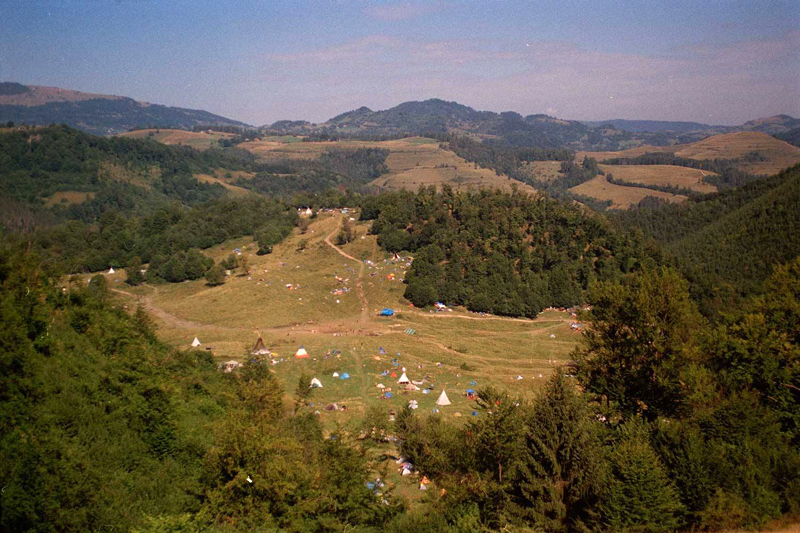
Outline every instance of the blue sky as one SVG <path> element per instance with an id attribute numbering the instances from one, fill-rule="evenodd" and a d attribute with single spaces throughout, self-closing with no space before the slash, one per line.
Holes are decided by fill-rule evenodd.
<path id="1" fill-rule="evenodd" d="M 285 118 L 321 121 L 362 105 L 381 110 L 405 101 L 437 97 L 462 103 L 481 110 L 545 113 L 564 118 L 594 120 L 610 118 L 688 120 L 719 124 L 733 124 L 782 112 L 800 117 L 800 1 L 547 1 L 530 0 L 369 2 L 364 0 L 274 1 L 134 0 L 32 1 L 0 1 L 0 80 L 128 96 L 150 102 L 203 109 L 258 125 Z"/>

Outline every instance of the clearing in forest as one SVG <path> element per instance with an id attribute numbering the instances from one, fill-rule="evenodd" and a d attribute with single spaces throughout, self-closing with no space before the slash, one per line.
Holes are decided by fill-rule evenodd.
<path id="1" fill-rule="evenodd" d="M 677 195 L 643 188 L 617 185 L 608 182 L 605 176 L 599 175 L 591 180 L 569 189 L 570 192 L 604 201 L 612 201 L 611 209 L 627 209 L 632 205 L 636 204 L 647 196 L 651 196 L 678 203 L 685 201 L 688 197 L 681 195 Z"/>
<path id="2" fill-rule="evenodd" d="M 459 157 L 455 153 L 440 147 L 436 140 L 419 137 L 412 137 L 398 140 L 375 142 L 368 141 L 284 142 L 263 139 L 240 144 L 239 147 L 249 150 L 261 160 L 268 161 L 287 159 L 316 159 L 325 151 L 336 149 L 378 148 L 387 149 L 390 153 L 386 161 L 389 171 L 375 180 L 370 184 L 383 190 L 406 189 L 415 190 L 422 186 L 447 184 L 456 189 L 477 188 L 485 187 L 509 190 L 514 183 L 521 191 L 534 192 L 532 187 L 491 170 L 482 168 Z"/>
<path id="3" fill-rule="evenodd" d="M 706 175 L 714 175 L 714 173 L 692 168 L 669 165 L 599 165 L 606 175 L 613 174 L 614 178 L 630 182 L 656 186 L 672 186 L 689 189 L 703 194 L 716 192 L 718 188 L 702 180 Z"/>
<path id="4" fill-rule="evenodd" d="M 471 416 L 474 404 L 465 391 L 492 384 L 528 397 L 542 384 L 557 365 L 565 363 L 581 335 L 570 327 L 575 318 L 567 312 L 547 311 L 535 320 L 480 315 L 462 310 L 434 312 L 412 308 L 402 296 L 405 286 L 402 281 L 411 259 L 407 257 L 397 260 L 377 246 L 375 235 L 367 235 L 369 223 L 356 223 L 356 240 L 340 247 L 334 243 L 343 216 L 337 212 L 317 217 L 304 235 L 297 230 L 269 255 L 258 256 L 247 237 L 205 251 L 218 262 L 239 247 L 250 263 L 250 276 L 234 270 L 224 285 L 209 288 L 204 280 L 130 288 L 123 283 L 125 273 L 106 274 L 115 292 L 130 309 L 138 303 L 147 309 L 157 322 L 159 337 L 180 348 L 188 348 L 196 336 L 219 362 L 246 359 L 259 333 L 273 353 L 273 370 L 291 395 L 302 372 L 319 379 L 324 387 L 316 391 L 311 400 L 319 405 L 324 424 L 330 428 L 375 405 L 387 409 L 400 409 L 414 398 L 422 412 L 431 412 L 442 389 L 446 390 L 453 404 L 440 409 L 444 416 Z M 431 392 L 407 391 L 397 383 L 404 367 L 410 380 L 420 383 L 420 390 L 434 385 Z M 303 345 L 311 357 L 299 359 L 293 355 Z M 393 317 L 378 316 L 384 306 L 396 310 Z M 326 411 L 324 407 L 334 402 L 349 409 Z M 351 379 L 340 379 L 346 371 Z"/>
<path id="5" fill-rule="evenodd" d="M 144 129 L 120 134 L 119 136 L 137 138 L 149 138 L 168 145 L 183 145 L 190 146 L 199 150 L 203 150 L 219 145 L 220 140 L 235 136 L 230 133 L 214 132 L 210 133 L 206 132 L 194 132 L 182 130 L 168 129 Z"/>

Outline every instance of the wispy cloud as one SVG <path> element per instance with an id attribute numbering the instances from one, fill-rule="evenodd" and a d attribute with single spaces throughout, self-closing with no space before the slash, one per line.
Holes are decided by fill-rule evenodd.
<path id="1" fill-rule="evenodd" d="M 377 34 L 330 47 L 264 56 L 272 72 L 284 78 L 296 101 L 299 87 L 310 92 L 309 97 L 336 106 L 330 114 L 364 105 L 384 109 L 405 100 L 438 97 L 459 101 L 480 109 L 505 110 L 532 113 L 557 111 L 561 117 L 586 119 L 625 118 L 682 119 L 734 122 L 778 112 L 800 114 L 800 32 L 794 32 L 769 40 L 752 40 L 729 45 L 677 50 L 662 56 L 587 50 L 565 41 L 502 42 L 478 39 L 418 41 Z"/>
<path id="2" fill-rule="evenodd" d="M 441 11 L 449 7 L 449 3 L 438 1 L 431 1 L 427 2 L 404 2 L 372 6 L 365 8 L 365 14 L 369 17 L 385 21 L 398 21 L 411 19 L 428 14 Z"/>

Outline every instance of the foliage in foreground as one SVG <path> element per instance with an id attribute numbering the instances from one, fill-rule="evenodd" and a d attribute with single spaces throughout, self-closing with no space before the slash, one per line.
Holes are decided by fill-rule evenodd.
<path id="1" fill-rule="evenodd" d="M 402 440 L 402 452 L 424 473 L 430 476 L 443 491 L 430 497 L 426 508 L 398 519 L 405 524 L 440 512 L 440 531 L 460 531 L 460 520 L 469 520 L 474 530 L 543 531 L 672 531 L 676 529 L 758 528 L 771 519 L 800 512 L 800 463 L 798 417 L 800 410 L 800 346 L 797 333 L 800 322 L 800 261 L 780 267 L 767 284 L 769 291 L 746 311 L 715 326 L 705 323 L 689 299 L 686 283 L 672 270 L 644 271 L 623 282 L 600 283 L 592 290 L 589 332 L 578 354 L 578 384 L 560 370 L 531 404 L 490 388 L 479 391 L 479 416 L 459 428 L 434 415 L 423 419 L 408 409 L 398 416 L 397 431 Z"/>
<path id="2" fill-rule="evenodd" d="M 316 419 L 306 411 L 286 416 L 280 387 L 263 360 L 251 360 L 239 375 L 219 372 L 210 354 L 204 351 L 177 352 L 156 340 L 148 316 L 139 310 L 132 314 L 111 304 L 104 277 L 96 275 L 87 286 L 59 290 L 31 254 L 12 253 L 4 246 L 0 253 L 0 317 L 4 326 L 0 334 L 0 473 L 4 485 L 0 523 L 2 531 L 98 531 L 103 529 L 150 531 L 307 531 L 340 530 L 346 525 L 364 527 L 384 524 L 400 509 L 389 492 L 377 497 L 365 486 L 371 464 L 352 444 L 324 439 Z"/>

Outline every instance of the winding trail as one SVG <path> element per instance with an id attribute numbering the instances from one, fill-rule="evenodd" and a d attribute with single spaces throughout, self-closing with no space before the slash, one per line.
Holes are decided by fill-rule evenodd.
<path id="1" fill-rule="evenodd" d="M 368 301 L 364 293 L 363 286 L 363 279 L 365 270 L 365 266 L 364 262 L 359 260 L 343 251 L 341 248 L 332 243 L 331 239 L 338 231 L 341 227 L 341 221 L 336 227 L 324 240 L 324 242 L 342 256 L 350 260 L 358 262 L 360 266 L 358 277 L 356 281 L 356 287 L 358 295 L 362 305 L 359 319 L 359 323 L 364 323 L 369 319 Z"/>

